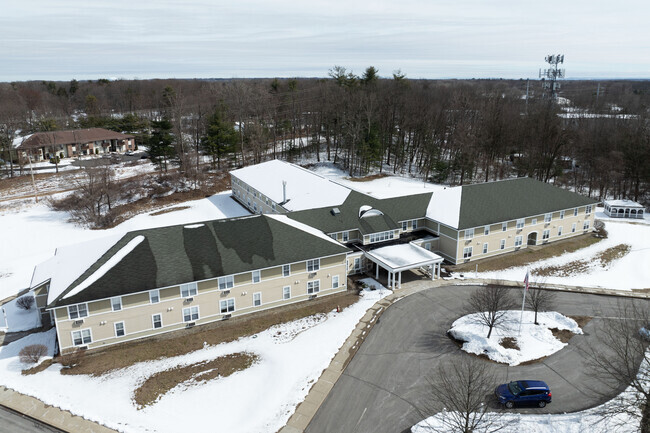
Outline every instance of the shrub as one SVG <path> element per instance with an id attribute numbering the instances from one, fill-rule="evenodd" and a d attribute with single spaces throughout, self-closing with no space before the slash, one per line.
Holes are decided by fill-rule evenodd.
<path id="1" fill-rule="evenodd" d="M 24 310 L 30 310 L 35 303 L 35 298 L 30 295 L 26 295 L 21 297 L 16 301 L 16 305 L 20 308 Z"/>
<path id="2" fill-rule="evenodd" d="M 606 238 L 608 237 L 608 233 L 605 228 L 605 224 L 603 221 L 599 220 L 595 220 L 594 225 L 594 236 L 600 238 Z"/>
<path id="3" fill-rule="evenodd" d="M 71 351 L 64 354 L 59 358 L 59 362 L 65 367 L 72 367 L 79 363 L 85 354 L 85 350 L 81 349 L 75 349 Z"/>
<path id="4" fill-rule="evenodd" d="M 22 363 L 34 363 L 38 362 L 41 357 L 47 355 L 47 346 L 40 344 L 33 345 L 29 345 L 22 348 L 19 353 L 19 358 Z"/>

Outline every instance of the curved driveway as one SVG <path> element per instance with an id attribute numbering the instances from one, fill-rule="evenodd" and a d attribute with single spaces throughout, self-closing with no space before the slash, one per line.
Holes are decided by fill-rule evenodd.
<path id="1" fill-rule="evenodd" d="M 453 321 L 462 315 L 469 295 L 477 287 L 471 286 L 448 286 L 424 290 L 396 302 L 385 311 L 329 394 L 305 431 L 309 433 L 348 432 L 398 433 L 407 431 L 425 417 L 417 411 L 431 396 L 427 389 L 427 376 L 434 378 L 435 372 L 441 363 L 452 363 L 461 356 L 471 356 L 462 351 L 445 335 Z M 585 334 L 573 336 L 565 348 L 535 364 L 513 367 L 492 363 L 500 383 L 515 379 L 528 378 L 545 380 L 553 392 L 553 403 L 544 409 L 514 409 L 518 412 L 557 413 L 576 411 L 599 405 L 603 401 L 585 388 L 591 386 L 597 389 L 603 387 L 586 372 L 584 356 L 580 352 L 590 345 L 598 345 L 598 329 L 617 313 L 617 303 L 629 300 L 605 296 L 563 292 L 557 292 L 556 310 L 566 315 L 595 317 L 583 328 Z M 496 401 L 490 400 L 497 410 Z"/>

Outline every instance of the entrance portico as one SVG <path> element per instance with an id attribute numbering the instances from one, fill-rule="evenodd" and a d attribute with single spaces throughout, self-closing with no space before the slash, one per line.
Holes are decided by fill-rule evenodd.
<path id="1" fill-rule="evenodd" d="M 412 243 L 382 247 L 365 252 L 366 258 L 377 265 L 376 268 L 375 277 L 379 278 L 379 267 L 385 269 L 388 273 L 388 287 L 392 289 L 401 287 L 401 275 L 403 271 L 425 267 L 430 269 L 431 279 L 440 278 L 440 268 L 444 258 Z"/>

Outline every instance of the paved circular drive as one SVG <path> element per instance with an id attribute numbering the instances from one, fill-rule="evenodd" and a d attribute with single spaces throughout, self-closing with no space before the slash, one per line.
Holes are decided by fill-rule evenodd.
<path id="1" fill-rule="evenodd" d="M 462 351 L 445 335 L 453 321 L 464 314 L 468 296 L 477 288 L 472 286 L 449 286 L 425 290 L 399 300 L 385 311 L 331 391 L 307 428 L 307 433 L 336 432 L 354 432 L 393 433 L 407 431 L 425 416 L 416 409 L 432 396 L 427 386 L 427 376 L 432 377 L 442 363 L 451 363 L 463 356 L 473 356 Z M 587 388 L 603 388 L 586 370 L 584 352 L 591 344 L 598 348 L 598 328 L 618 312 L 618 303 L 630 301 L 614 297 L 575 293 L 557 292 L 555 310 L 569 316 L 593 316 L 592 320 L 583 328 L 584 335 L 575 335 L 564 349 L 534 364 L 514 367 L 488 362 L 496 371 L 499 383 L 525 378 L 545 380 L 553 392 L 553 402 L 544 409 L 514 409 L 518 412 L 545 413 L 573 412 L 595 406 L 604 402 Z M 495 400 L 491 400 L 495 410 L 500 409 Z"/>

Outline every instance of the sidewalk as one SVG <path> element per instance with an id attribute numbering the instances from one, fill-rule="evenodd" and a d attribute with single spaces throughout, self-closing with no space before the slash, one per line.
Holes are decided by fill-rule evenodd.
<path id="1" fill-rule="evenodd" d="M 13 391 L 7 388 L 0 386 L 0 404 L 15 411 L 29 416 L 43 423 L 68 432 L 81 433 L 115 433 L 115 431 L 78 416 L 72 415 L 69 411 L 64 411 L 55 407 L 46 405 L 39 400 Z"/>
<path id="2" fill-rule="evenodd" d="M 380 300 L 371 307 L 357 325 L 333 359 L 330 364 L 310 390 L 306 398 L 297 408 L 284 427 L 278 433 L 302 433 L 310 422 L 334 385 L 343 372 L 376 321 L 389 306 L 400 299 L 426 289 L 452 285 L 478 285 L 495 284 L 514 287 L 522 287 L 522 283 L 498 280 L 468 279 L 461 280 L 455 279 L 449 280 L 438 279 L 434 280 L 418 280 L 403 284 L 401 289 L 397 289 L 394 293 Z M 554 284 L 540 285 L 541 288 L 552 290 L 593 294 L 611 296 L 622 296 L 646 299 L 650 298 L 650 293 L 636 291 L 622 292 L 608 289 L 568 286 Z"/>

